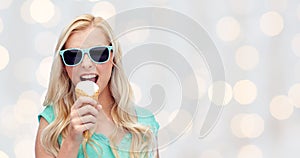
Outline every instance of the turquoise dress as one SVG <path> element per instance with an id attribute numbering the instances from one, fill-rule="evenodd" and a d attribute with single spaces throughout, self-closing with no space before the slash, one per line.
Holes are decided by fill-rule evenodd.
<path id="1" fill-rule="evenodd" d="M 135 110 L 137 115 L 138 121 L 138 123 L 145 126 L 149 126 L 156 137 L 159 128 L 159 125 L 151 112 L 145 109 L 140 107 L 136 107 Z M 105 135 L 97 133 L 92 134 L 92 139 L 96 141 L 101 147 L 102 153 L 102 158 L 115 158 L 111 149 L 109 141 L 110 141 Z M 121 141 L 117 146 L 118 153 L 120 157 L 121 158 L 129 158 L 129 153 L 131 142 L 131 136 L 130 132 L 123 137 Z M 40 118 L 43 117 L 49 124 L 54 121 L 55 117 L 53 106 L 48 106 L 38 115 L 38 119 L 40 122 Z M 87 145 L 87 152 L 89 157 L 92 158 L 96 158 L 97 154 L 91 146 Z M 83 150 L 82 149 L 82 144 L 79 149 L 77 158 L 84 158 Z M 58 142 L 60 146 L 62 142 L 62 137 L 60 136 L 59 135 Z"/>

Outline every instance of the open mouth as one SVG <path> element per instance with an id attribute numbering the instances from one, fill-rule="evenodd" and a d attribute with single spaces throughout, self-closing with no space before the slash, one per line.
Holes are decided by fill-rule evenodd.
<path id="1" fill-rule="evenodd" d="M 87 81 L 87 80 L 91 81 L 95 83 L 97 82 L 99 76 L 95 74 L 91 74 L 93 75 L 86 75 L 80 76 L 80 80 L 83 81 Z"/>

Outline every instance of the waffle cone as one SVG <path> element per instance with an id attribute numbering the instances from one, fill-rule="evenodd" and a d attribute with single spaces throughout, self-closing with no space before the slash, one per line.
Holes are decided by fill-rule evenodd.
<path id="1" fill-rule="evenodd" d="M 87 85 L 85 86 L 97 86 L 93 88 L 95 88 L 95 92 L 91 95 L 89 95 L 86 91 L 85 93 L 84 89 L 80 89 L 79 86 L 76 86 L 75 91 L 76 98 L 79 98 L 81 96 L 89 97 L 97 101 L 98 101 L 98 97 L 100 92 L 99 93 L 99 89 L 98 85 L 97 85 L 94 83 L 84 81 L 80 84 L 83 84 L 83 82 L 86 82 Z M 83 136 L 85 140 L 86 141 L 90 139 L 92 135 L 92 132 L 90 130 L 86 130 L 85 132 L 84 130 Z M 92 128 L 91 130 L 93 130 Z"/>

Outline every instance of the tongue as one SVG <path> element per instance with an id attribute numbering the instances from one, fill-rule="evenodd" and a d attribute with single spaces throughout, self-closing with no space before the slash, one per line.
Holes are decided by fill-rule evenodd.
<path id="1" fill-rule="evenodd" d="M 86 80 L 91 81 L 96 83 L 96 79 L 98 78 L 95 77 L 93 78 L 86 79 L 82 78 L 81 77 L 81 81 L 88 81 Z"/>

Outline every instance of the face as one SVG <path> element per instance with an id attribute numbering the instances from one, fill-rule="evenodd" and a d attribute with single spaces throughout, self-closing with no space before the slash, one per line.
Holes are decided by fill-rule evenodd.
<path id="1" fill-rule="evenodd" d="M 89 57 L 87 54 L 85 54 L 82 61 L 79 65 L 75 66 L 65 66 L 65 68 L 69 77 L 72 81 L 75 86 L 79 82 L 85 80 L 91 80 L 93 81 L 99 86 L 101 94 L 103 91 L 108 90 L 108 83 L 110 79 L 113 63 L 112 65 L 113 59 L 113 55 L 111 51 L 110 58 L 108 62 L 101 64 L 94 63 Z M 90 27 L 86 29 L 74 32 L 70 36 L 65 44 L 65 49 L 74 48 L 79 48 L 83 49 L 90 48 L 96 46 L 107 46 L 111 43 L 106 38 L 103 32 L 100 28 Z"/>

